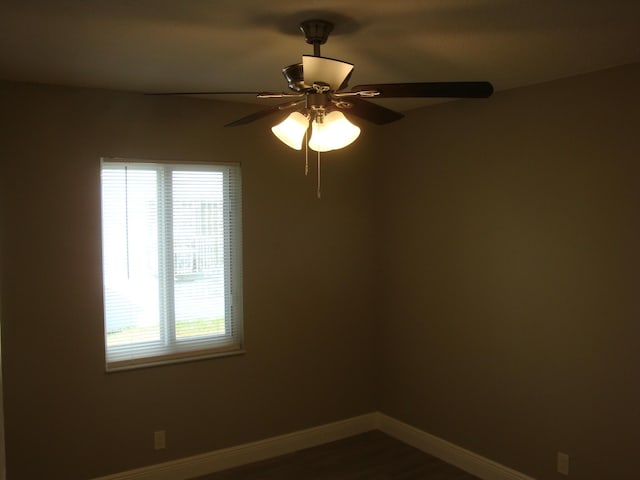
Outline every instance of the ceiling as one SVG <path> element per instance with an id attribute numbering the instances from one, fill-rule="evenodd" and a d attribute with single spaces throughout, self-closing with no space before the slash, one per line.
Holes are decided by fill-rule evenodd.
<path id="1" fill-rule="evenodd" d="M 298 27 L 301 20 L 319 17 L 333 21 L 336 27 L 320 53 L 356 64 L 350 84 L 395 82 L 489 80 L 498 91 L 640 61 L 640 2 L 636 0 L 333 0 L 115 0 L 2 0 L 0 5 L 0 75 L 1 79 L 142 92 L 188 91 L 283 91 L 287 89 L 281 68 L 299 62 L 302 54 L 313 54 L 312 46 L 306 44 Z M 402 111 L 428 103 L 403 100 L 375 100 Z M 233 96 L 236 101 L 257 101 L 251 96 Z"/>

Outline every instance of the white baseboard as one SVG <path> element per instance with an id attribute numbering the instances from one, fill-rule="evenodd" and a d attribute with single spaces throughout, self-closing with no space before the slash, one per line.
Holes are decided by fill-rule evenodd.
<path id="1" fill-rule="evenodd" d="M 215 472 L 278 456 L 356 435 L 374 429 L 376 420 L 376 413 L 372 413 L 267 439 L 168 462 L 97 478 L 93 480 L 185 480 Z"/>
<path id="2" fill-rule="evenodd" d="M 442 460 L 484 480 L 536 480 L 528 476 L 467 450 L 456 445 L 378 412 L 376 416 L 376 428 L 390 436 Z"/>
<path id="3" fill-rule="evenodd" d="M 93 479 L 96 480 L 184 480 L 290 453 L 307 448 L 338 440 L 377 429 L 405 443 L 485 480 L 536 480 L 530 477 L 474 453 L 381 413 L 376 412 L 263 440 L 150 466 Z"/>

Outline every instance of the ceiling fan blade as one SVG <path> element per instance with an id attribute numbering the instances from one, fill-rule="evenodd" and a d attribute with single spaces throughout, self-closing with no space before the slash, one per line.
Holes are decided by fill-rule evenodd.
<path id="1" fill-rule="evenodd" d="M 348 99 L 347 103 L 353 105 L 349 108 L 344 110 L 347 114 L 352 114 L 378 125 L 386 124 L 400 119 L 404 117 L 404 115 L 398 112 L 362 99 L 354 97 Z"/>
<path id="2" fill-rule="evenodd" d="M 303 55 L 303 66 L 304 84 L 311 86 L 315 83 L 327 83 L 333 91 L 343 88 L 345 83 L 348 79 L 355 65 L 346 62 L 324 57 Z"/>
<path id="3" fill-rule="evenodd" d="M 147 93 L 144 95 L 163 96 L 195 95 L 254 95 L 258 95 L 265 92 L 241 91 L 213 91 L 209 92 L 167 92 Z"/>
<path id="4" fill-rule="evenodd" d="M 275 105 L 266 109 L 258 111 L 234 121 L 223 126 L 228 127 L 232 127 L 244 125 L 267 116 L 272 115 L 278 113 L 282 113 L 283 118 L 290 113 L 286 111 L 293 107 L 295 107 L 302 102 L 298 101 L 296 102 L 288 102 L 283 104 Z"/>
<path id="5" fill-rule="evenodd" d="M 462 82 L 433 82 L 411 83 L 374 84 L 366 85 L 360 85 L 353 87 L 352 91 L 356 92 L 359 91 L 378 90 L 380 93 L 379 98 L 423 97 L 460 98 L 488 98 L 493 92 L 493 87 L 491 83 L 483 81 L 466 81 Z"/>

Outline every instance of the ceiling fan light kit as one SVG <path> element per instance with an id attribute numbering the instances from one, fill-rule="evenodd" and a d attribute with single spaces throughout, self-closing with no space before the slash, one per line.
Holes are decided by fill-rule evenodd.
<path id="1" fill-rule="evenodd" d="M 293 64 L 281 69 L 292 93 L 254 92 L 258 98 L 284 98 L 286 102 L 252 114 L 225 125 L 225 127 L 234 127 L 246 124 L 267 116 L 291 112 L 286 118 L 271 129 L 277 138 L 292 149 L 299 150 L 305 145 L 306 157 L 306 172 L 308 172 L 308 148 L 318 152 L 318 197 L 320 197 L 320 153 L 341 149 L 353 143 L 360 135 L 360 128 L 349 121 L 344 112 L 378 125 L 383 125 L 401 119 L 405 115 L 369 101 L 376 98 L 488 98 L 493 92 L 493 86 L 487 81 L 398 83 L 358 85 L 345 92 L 354 67 L 351 63 L 321 56 L 320 45 L 325 43 L 334 27 L 332 23 L 321 19 L 304 20 L 299 26 L 307 43 L 313 45 L 314 55 L 303 55 L 301 63 Z M 231 92 L 196 92 L 200 94 L 235 93 Z M 243 95 L 249 92 L 236 92 Z"/>

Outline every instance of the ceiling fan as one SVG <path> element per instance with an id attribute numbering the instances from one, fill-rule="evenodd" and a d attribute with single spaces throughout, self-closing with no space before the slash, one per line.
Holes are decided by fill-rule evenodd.
<path id="1" fill-rule="evenodd" d="M 320 153 L 343 148 L 355 141 L 360 133 L 360 128 L 348 121 L 344 113 L 358 117 L 378 125 L 384 125 L 403 118 L 403 114 L 371 102 L 375 98 L 405 98 L 409 97 L 454 98 L 488 98 L 493 92 L 493 85 L 485 81 L 393 83 L 357 85 L 350 90 L 346 90 L 355 65 L 344 61 L 320 56 L 320 45 L 325 44 L 334 26 L 331 22 L 320 19 L 312 19 L 301 22 L 300 27 L 307 43 L 313 45 L 313 55 L 303 55 L 302 62 L 287 66 L 282 70 L 291 91 L 287 93 L 251 92 L 183 92 L 161 93 L 157 95 L 176 95 L 253 94 L 262 99 L 281 98 L 287 101 L 256 112 L 229 123 L 224 127 L 235 127 L 247 124 L 262 118 L 274 115 L 285 119 L 273 127 L 272 131 L 279 139 L 292 148 L 301 150 L 304 142 L 308 156 L 308 148 L 318 152 L 318 167 L 320 166 Z M 320 169 L 318 168 L 318 197 L 320 193 Z M 311 138 L 307 137 L 311 125 Z"/>

